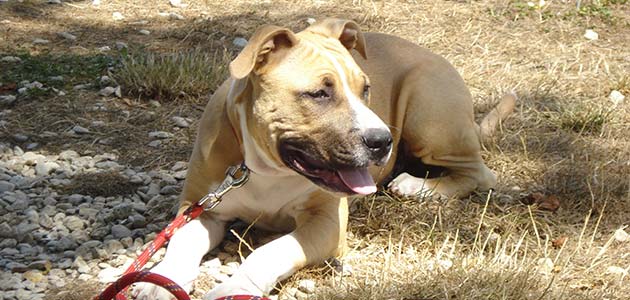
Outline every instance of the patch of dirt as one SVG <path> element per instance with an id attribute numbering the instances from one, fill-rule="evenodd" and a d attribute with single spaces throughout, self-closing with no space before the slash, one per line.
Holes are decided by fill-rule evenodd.
<path id="1" fill-rule="evenodd" d="M 140 185 L 130 182 L 128 178 L 124 177 L 120 173 L 111 171 L 112 172 L 105 172 L 82 174 L 75 176 L 70 184 L 64 187 L 64 192 L 67 194 L 74 194 L 89 195 L 93 197 L 101 196 L 104 197 L 133 194 Z"/>

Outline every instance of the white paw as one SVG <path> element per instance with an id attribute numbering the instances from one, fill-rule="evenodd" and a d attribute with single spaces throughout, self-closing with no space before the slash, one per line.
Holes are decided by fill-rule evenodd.
<path id="1" fill-rule="evenodd" d="M 162 263 L 160 263 L 152 269 L 150 271 L 164 276 L 170 279 L 179 285 L 189 294 L 191 290 L 193 281 L 197 276 L 199 272 L 198 268 L 194 270 L 179 270 L 176 268 L 172 268 Z M 151 283 L 138 283 L 134 285 L 131 293 L 132 299 L 139 300 L 168 300 L 177 299 L 169 292 L 163 288 Z"/>
<path id="2" fill-rule="evenodd" d="M 154 284 L 150 283 L 138 283 L 133 286 L 133 289 L 131 293 L 132 299 L 139 300 L 171 300 L 176 299 L 172 294 L 165 289 Z"/>
<path id="3" fill-rule="evenodd" d="M 415 177 L 405 172 L 403 172 L 394 179 L 389 183 L 388 188 L 395 194 L 399 196 L 430 196 L 434 193 L 427 185 L 425 179 Z"/>
<path id="4" fill-rule="evenodd" d="M 262 296 L 263 292 L 255 285 L 252 282 L 247 276 L 239 276 L 237 273 L 224 282 L 218 285 L 206 294 L 203 299 L 206 300 L 214 300 L 221 297 L 232 295 L 243 295 Z"/>

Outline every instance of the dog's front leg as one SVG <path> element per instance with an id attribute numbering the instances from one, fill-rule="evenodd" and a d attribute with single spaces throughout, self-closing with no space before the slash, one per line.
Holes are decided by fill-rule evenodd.
<path id="1" fill-rule="evenodd" d="M 181 228 L 175 233 L 168 245 L 164 259 L 150 271 L 167 277 L 175 282 L 189 292 L 192 287 L 192 283 L 199 274 L 199 267 L 201 260 L 206 253 L 217 246 L 222 240 L 225 233 L 225 223 L 214 218 L 208 215 L 202 215 L 197 219 L 192 221 Z M 167 300 L 174 298 L 169 292 L 162 288 L 152 284 L 141 283 L 135 286 L 132 293 L 133 298 L 139 300 Z"/>
<path id="2" fill-rule="evenodd" d="M 346 198 L 335 199 L 327 195 L 320 195 L 324 202 L 321 206 L 302 209 L 296 217 L 297 227 L 294 231 L 262 246 L 250 254 L 231 278 L 217 286 L 204 297 L 205 300 L 213 300 L 220 297 L 230 295 L 243 294 L 260 296 L 269 293 L 279 281 L 285 279 L 304 266 L 321 263 L 326 259 L 333 256 L 341 255 L 345 247 L 345 240 L 348 214 Z"/>

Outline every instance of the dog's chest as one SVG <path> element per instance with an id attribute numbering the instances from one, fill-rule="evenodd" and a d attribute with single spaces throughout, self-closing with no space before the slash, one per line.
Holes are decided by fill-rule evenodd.
<path id="1" fill-rule="evenodd" d="M 234 190 L 224 196 L 223 201 L 214 209 L 220 218 L 225 220 L 240 219 L 256 226 L 275 231 L 290 231 L 294 229 L 295 225 L 294 217 L 302 208 L 304 203 L 308 200 L 309 195 L 318 188 L 306 179 L 300 176 L 284 176 L 280 177 L 264 176 L 252 173 L 247 183 L 240 188 Z"/>

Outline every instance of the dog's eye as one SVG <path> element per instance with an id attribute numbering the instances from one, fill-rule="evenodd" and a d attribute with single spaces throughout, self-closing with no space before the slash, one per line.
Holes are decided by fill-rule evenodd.
<path id="1" fill-rule="evenodd" d="M 321 89 L 314 92 L 306 92 L 303 94 L 307 96 L 310 98 L 317 100 L 325 100 L 330 98 L 330 96 L 328 92 L 322 89 Z"/>
<path id="2" fill-rule="evenodd" d="M 370 92 L 370 87 L 372 87 L 368 84 L 367 83 L 364 87 L 363 92 L 363 98 L 367 100 Z"/>

